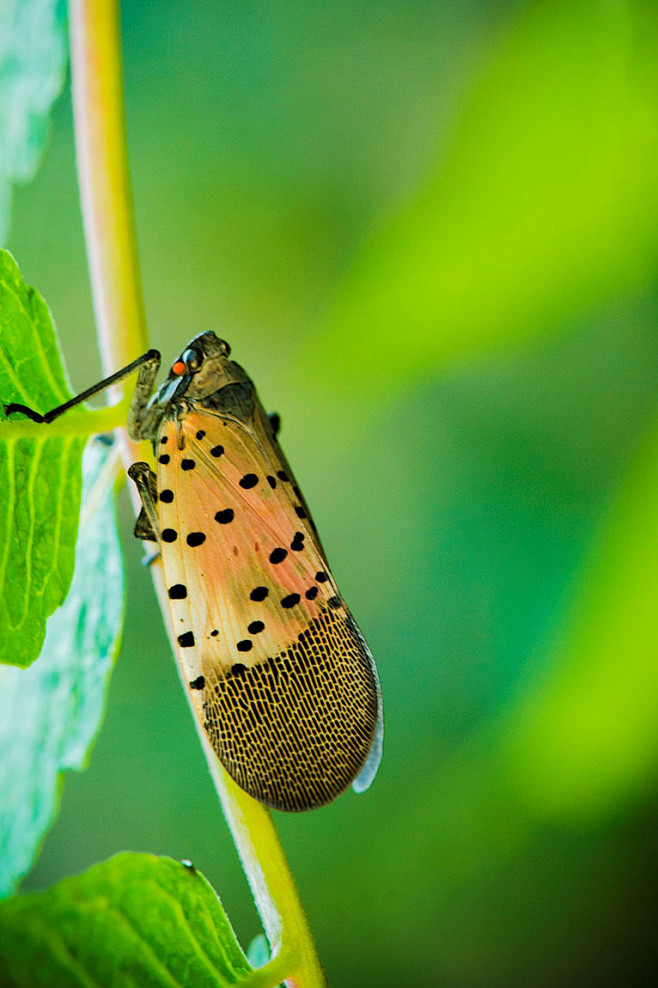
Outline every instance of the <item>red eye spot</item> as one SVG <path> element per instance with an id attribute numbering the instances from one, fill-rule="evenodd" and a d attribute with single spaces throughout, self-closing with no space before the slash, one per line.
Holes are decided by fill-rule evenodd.
<path id="1" fill-rule="evenodd" d="M 172 368 L 172 372 L 177 375 L 181 375 L 185 373 L 186 367 L 185 363 L 182 361 L 178 361 L 173 364 Z"/>

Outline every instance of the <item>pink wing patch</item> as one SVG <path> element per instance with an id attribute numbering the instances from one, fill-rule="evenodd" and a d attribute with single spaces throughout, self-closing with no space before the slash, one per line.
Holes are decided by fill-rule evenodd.
<path id="1" fill-rule="evenodd" d="M 208 415 L 191 413 L 180 423 L 169 423 L 163 433 L 159 453 L 158 486 L 165 572 L 177 622 L 193 635 L 197 646 L 199 635 L 210 646 L 211 663 L 227 671 L 237 662 L 251 665 L 279 652 L 291 638 L 297 636 L 319 612 L 317 605 L 342 606 L 308 521 L 296 513 L 306 514 L 294 494 L 292 482 L 276 462 L 269 461 L 252 436 L 231 423 L 224 427 Z M 182 435 L 185 449 L 177 449 Z"/>

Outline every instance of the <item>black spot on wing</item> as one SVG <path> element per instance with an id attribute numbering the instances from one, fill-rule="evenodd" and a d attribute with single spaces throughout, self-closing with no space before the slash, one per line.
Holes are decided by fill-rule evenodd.
<path id="1" fill-rule="evenodd" d="M 194 547 L 199 546 L 205 541 L 206 537 L 203 532 L 193 532 L 188 535 L 186 540 L 189 547 Z"/>

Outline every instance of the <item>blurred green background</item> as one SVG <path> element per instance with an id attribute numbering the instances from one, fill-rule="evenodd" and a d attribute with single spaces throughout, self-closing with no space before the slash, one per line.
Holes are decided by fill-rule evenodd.
<path id="1" fill-rule="evenodd" d="M 371 792 L 302 816 L 275 815 L 332 985 L 613 985 L 649 983 L 655 970 L 657 738 L 658 399 L 656 114 L 658 50 L 655 6 L 648 2 L 477 0 L 280 0 L 276 4 L 231 0 L 127 0 L 123 4 L 127 116 L 139 244 L 152 343 L 172 358 L 195 333 L 212 328 L 225 336 L 256 382 L 265 404 L 283 416 L 282 441 L 318 523 L 335 575 L 377 657 L 385 700 L 387 737 L 382 767 Z M 190 721 L 124 496 L 121 514 L 128 574 L 125 640 L 110 689 L 107 716 L 86 772 L 66 779 L 61 814 L 24 889 L 42 888 L 124 848 L 191 858 L 216 887 L 244 944 L 258 931 L 257 920 Z M 43 164 L 33 184 L 16 192 L 9 249 L 53 308 L 74 387 L 83 388 L 100 376 L 75 179 L 70 98 L 58 101 Z"/>

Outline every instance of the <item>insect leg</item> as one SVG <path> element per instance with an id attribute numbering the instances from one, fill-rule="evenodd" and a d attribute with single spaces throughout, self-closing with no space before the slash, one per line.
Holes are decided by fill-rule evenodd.
<path id="1" fill-rule="evenodd" d="M 4 405 L 5 414 L 9 415 L 16 412 L 20 412 L 35 422 L 48 424 L 70 409 L 80 404 L 110 386 L 120 381 L 138 369 L 139 375 L 135 394 L 141 383 L 148 382 L 151 390 L 160 362 L 160 353 L 156 350 L 150 350 L 114 374 L 82 392 L 66 402 L 43 414 L 36 411 L 20 403 L 12 403 Z"/>
<path id="2" fill-rule="evenodd" d="M 134 533 L 137 538 L 160 543 L 160 529 L 156 505 L 157 496 L 156 477 L 146 462 L 137 462 L 129 468 L 128 473 L 136 486 L 142 503 L 142 507 L 134 528 Z"/>
<path id="3" fill-rule="evenodd" d="M 155 380 L 160 364 L 161 357 L 159 351 L 151 350 L 150 359 L 141 366 L 128 413 L 126 426 L 128 434 L 132 440 L 139 440 L 143 438 L 149 438 L 145 434 L 145 413 L 148 402 L 153 392 Z"/>
<path id="4" fill-rule="evenodd" d="M 274 436 L 277 437 L 280 431 L 281 425 L 281 419 L 279 414 L 275 412 L 268 414 L 268 416 L 270 423 Z"/>

